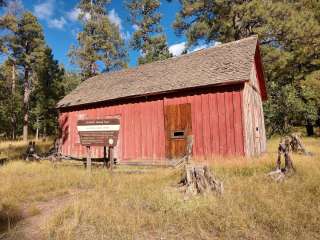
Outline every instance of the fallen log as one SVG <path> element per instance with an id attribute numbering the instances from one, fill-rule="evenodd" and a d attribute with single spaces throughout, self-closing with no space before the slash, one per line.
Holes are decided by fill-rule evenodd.
<path id="1" fill-rule="evenodd" d="M 182 177 L 179 183 L 182 190 L 186 193 L 191 195 L 202 194 L 212 192 L 217 192 L 218 194 L 222 194 L 224 190 L 223 185 L 223 183 L 217 179 L 215 177 L 212 173 L 207 166 L 200 165 L 186 164 L 184 170 Z"/>

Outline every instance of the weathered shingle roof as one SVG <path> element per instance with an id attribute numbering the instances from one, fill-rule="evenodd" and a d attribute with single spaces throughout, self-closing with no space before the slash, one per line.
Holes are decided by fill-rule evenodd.
<path id="1" fill-rule="evenodd" d="M 62 99 L 56 107 L 60 108 L 99 102 L 129 97 L 153 94 L 182 89 L 218 84 L 228 84 L 230 83 L 249 80 L 258 38 L 254 36 L 237 41 L 219 45 L 214 47 L 198 51 L 178 57 L 139 66 L 135 68 L 126 69 L 116 72 L 102 74 L 91 78 L 83 82 L 73 91 Z"/>

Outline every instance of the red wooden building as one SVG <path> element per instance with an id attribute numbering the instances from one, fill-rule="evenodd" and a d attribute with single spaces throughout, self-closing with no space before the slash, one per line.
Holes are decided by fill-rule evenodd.
<path id="1" fill-rule="evenodd" d="M 142 161 L 152 163 L 165 163 L 169 159 L 175 159 L 181 157 L 185 152 L 186 136 L 193 134 L 194 140 L 193 155 L 195 159 L 210 159 L 216 155 L 258 155 L 266 150 L 266 141 L 262 101 L 267 99 L 265 83 L 261 61 L 258 38 L 252 37 L 206 49 L 177 57 L 115 72 L 98 75 L 83 82 L 77 88 L 58 103 L 60 113 L 59 120 L 62 144 L 61 148 L 62 154 L 78 158 L 86 158 L 86 149 L 80 143 L 77 127 L 77 120 L 92 119 L 119 118 L 120 123 L 119 141 L 114 153 L 120 162 L 133 162 Z M 92 155 L 96 158 L 103 157 L 103 147 L 92 147 Z"/>

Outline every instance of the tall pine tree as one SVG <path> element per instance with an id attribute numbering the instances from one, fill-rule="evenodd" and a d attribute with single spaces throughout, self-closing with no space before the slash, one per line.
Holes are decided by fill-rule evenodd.
<path id="1" fill-rule="evenodd" d="M 132 0 L 127 3 L 127 7 L 130 12 L 130 18 L 131 22 L 137 29 L 134 33 L 132 38 L 131 45 L 134 49 L 140 51 L 141 55 L 138 59 L 139 64 L 147 63 L 159 60 L 163 60 L 171 57 L 172 56 L 169 51 L 166 38 L 160 25 L 161 15 L 158 10 L 160 6 L 160 0 Z"/>
<path id="2" fill-rule="evenodd" d="M 106 0 L 81 0 L 78 6 L 81 11 L 81 13 L 79 17 L 83 24 L 83 31 L 79 33 L 77 38 L 78 42 L 78 46 L 72 46 L 70 50 L 69 55 L 73 63 L 77 64 L 80 68 L 83 79 L 91 77 L 99 73 L 99 63 L 103 66 L 102 72 L 105 72 L 117 70 L 127 66 L 127 53 L 125 47 L 124 41 L 121 36 L 119 27 L 117 26 L 109 20 L 106 12 L 106 4 L 110 1 Z"/>
<path id="3" fill-rule="evenodd" d="M 36 70 L 37 77 L 37 81 L 34 85 L 34 89 L 33 93 L 31 97 L 31 112 L 30 116 L 31 122 L 36 133 L 36 138 L 38 138 L 40 131 L 45 138 L 48 135 L 57 135 L 57 115 L 56 104 L 65 94 L 64 86 L 63 82 L 64 78 L 64 70 L 62 66 L 59 66 L 58 61 L 54 60 L 52 52 L 50 48 L 47 46 L 44 52 L 44 56 L 40 65 Z"/>
<path id="4" fill-rule="evenodd" d="M 21 130 L 21 125 L 18 120 L 22 117 L 22 103 L 21 86 L 17 82 L 18 76 L 12 76 L 12 74 L 18 74 L 14 71 L 13 73 L 12 68 L 13 66 L 11 60 L 6 60 L 1 64 L 0 69 L 0 123 L 1 121 L 0 128 L 0 133 L 4 133 L 9 138 L 15 139 L 17 132 Z M 16 83 L 12 84 L 13 81 L 16 81 Z"/>
<path id="5" fill-rule="evenodd" d="M 14 30 L 14 34 L 10 41 L 10 48 L 13 50 L 11 55 L 18 67 L 22 68 L 23 74 L 23 140 L 28 140 L 29 111 L 30 97 L 33 89 L 33 82 L 36 81 L 36 69 L 42 61 L 44 54 L 44 50 L 45 48 L 43 32 L 41 26 L 38 22 L 35 16 L 34 16 L 29 12 L 25 12 L 17 21 L 16 26 Z"/>

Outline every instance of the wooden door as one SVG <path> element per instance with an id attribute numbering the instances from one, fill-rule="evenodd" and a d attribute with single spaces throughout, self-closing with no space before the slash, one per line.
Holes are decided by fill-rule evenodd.
<path id="1" fill-rule="evenodd" d="M 171 105 L 165 106 L 164 111 L 165 120 L 166 142 L 166 159 L 175 159 L 180 158 L 184 156 L 186 152 L 187 136 L 192 134 L 192 127 L 191 108 L 191 104 L 182 104 L 178 105 Z"/>

